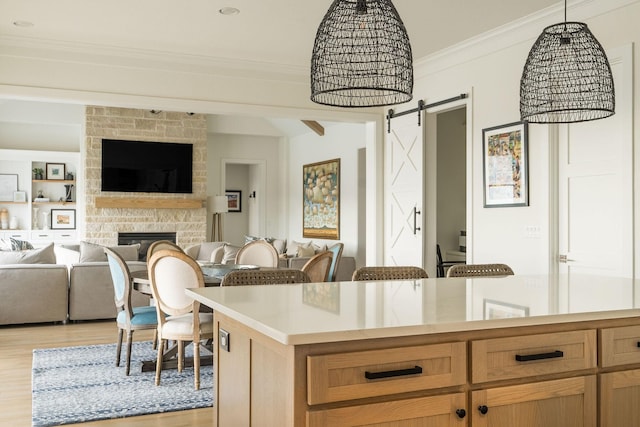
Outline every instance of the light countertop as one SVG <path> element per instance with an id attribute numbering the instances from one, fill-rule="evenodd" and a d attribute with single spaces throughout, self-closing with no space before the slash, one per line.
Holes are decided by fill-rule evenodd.
<path id="1" fill-rule="evenodd" d="M 216 287 L 188 290 L 188 294 L 204 304 L 286 345 L 293 345 L 397 336 L 466 331 L 479 329 L 537 325 L 640 316 L 640 282 L 629 279 L 574 275 L 557 277 L 516 275 L 498 278 L 445 278 L 402 281 L 315 283 L 310 284 Z"/>

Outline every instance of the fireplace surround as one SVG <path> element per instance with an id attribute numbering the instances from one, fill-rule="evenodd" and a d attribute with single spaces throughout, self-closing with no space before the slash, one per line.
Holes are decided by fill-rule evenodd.
<path id="1" fill-rule="evenodd" d="M 176 243 L 176 232 L 118 232 L 118 245 L 140 244 L 139 253 L 139 261 L 146 261 L 146 257 L 148 248 L 153 242 L 161 240 L 167 240 Z"/>

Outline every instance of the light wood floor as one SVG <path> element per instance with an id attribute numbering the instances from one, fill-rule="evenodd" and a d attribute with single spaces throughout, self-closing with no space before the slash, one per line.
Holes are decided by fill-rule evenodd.
<path id="1" fill-rule="evenodd" d="M 63 325 L 59 324 L 24 326 L 0 326 L 0 378 L 2 383 L 0 387 L 0 426 L 31 426 L 31 384 L 32 350 L 38 348 L 46 348 L 93 344 L 116 343 L 117 331 L 113 320 L 103 322 L 89 322 Z M 165 427 L 196 426 L 213 426 L 213 409 L 207 408 L 194 410 L 182 411 L 163 414 L 157 414 L 78 424 L 73 426 L 128 426 L 141 427 L 146 426 Z M 139 331 L 134 334 L 134 341 L 152 339 L 152 333 L 148 331 Z"/>

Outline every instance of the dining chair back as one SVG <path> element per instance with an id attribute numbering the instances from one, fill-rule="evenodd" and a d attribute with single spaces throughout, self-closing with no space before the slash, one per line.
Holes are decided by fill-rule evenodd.
<path id="1" fill-rule="evenodd" d="M 200 389 L 200 339 L 213 339 L 213 318 L 211 313 L 201 313 L 199 302 L 186 295 L 185 290 L 189 288 L 201 288 L 205 286 L 202 270 L 197 262 L 183 252 L 165 249 L 154 253 L 148 263 L 148 269 L 152 292 L 155 301 L 158 320 L 158 333 L 159 341 L 155 383 L 160 384 L 163 356 L 163 348 L 166 340 L 176 340 L 178 347 L 178 370 L 182 371 L 184 363 L 184 342 L 193 342 L 194 378 L 195 389 Z"/>
<path id="2" fill-rule="evenodd" d="M 332 282 L 336 281 L 336 277 L 344 246 L 344 243 L 335 243 L 335 244 L 327 248 L 327 250 L 333 253 L 333 258 L 329 270 L 327 281 Z"/>
<path id="3" fill-rule="evenodd" d="M 175 250 L 180 252 L 184 252 L 182 248 L 175 243 L 168 240 L 159 240 L 151 243 L 147 250 L 146 260 L 149 260 L 154 253 L 160 250 L 168 249 L 169 250 Z"/>
<path id="4" fill-rule="evenodd" d="M 325 251 L 317 254 L 309 259 L 302 268 L 301 270 L 307 274 L 312 282 L 327 282 L 329 275 L 333 257 L 333 252 L 329 251 Z"/>
<path id="5" fill-rule="evenodd" d="M 414 266 L 374 266 L 372 267 L 361 267 L 354 272 L 352 278 L 353 281 L 364 281 L 387 280 L 396 280 L 417 279 L 428 278 L 427 272 L 422 268 Z"/>
<path id="6" fill-rule="evenodd" d="M 235 260 L 235 264 L 245 264 L 256 265 L 262 267 L 269 267 L 274 268 L 278 266 L 278 254 L 273 245 L 263 240 L 256 240 L 245 245 L 238 250 Z"/>
<path id="7" fill-rule="evenodd" d="M 275 269 L 271 270 L 234 270 L 225 275 L 220 286 L 264 285 L 308 283 L 311 281 L 308 275 L 303 271 L 295 269 Z"/>
<path id="8" fill-rule="evenodd" d="M 446 277 L 490 277 L 514 275 L 513 270 L 507 264 L 495 263 L 493 264 L 474 264 L 454 265 L 448 269 Z"/>
<path id="9" fill-rule="evenodd" d="M 122 343 L 124 331 L 127 332 L 127 343 L 125 373 L 128 376 L 130 372 L 130 364 L 133 334 L 135 330 L 148 330 L 157 328 L 157 316 L 155 308 L 150 306 L 133 307 L 131 302 L 132 284 L 130 271 L 125 261 L 118 253 L 111 250 L 112 249 L 105 248 L 113 285 L 114 293 L 114 301 L 117 309 L 116 322 L 118 329 L 118 334 L 116 352 L 116 366 L 120 366 Z M 154 333 L 154 349 L 156 344 L 156 336 Z"/>
<path id="10" fill-rule="evenodd" d="M 454 265 L 461 264 L 465 264 L 465 261 L 444 261 L 442 255 L 441 250 L 439 244 L 436 245 L 437 261 L 437 277 L 445 277 L 447 269 Z"/>

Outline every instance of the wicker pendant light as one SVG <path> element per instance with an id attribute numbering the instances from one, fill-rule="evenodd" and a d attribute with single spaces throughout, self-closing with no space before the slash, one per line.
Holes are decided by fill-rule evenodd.
<path id="1" fill-rule="evenodd" d="M 567 2 L 565 1 L 565 22 L 546 27 L 532 47 L 524 67 L 520 87 L 520 104 L 521 120 L 533 123 L 568 123 L 595 120 L 612 116 L 615 111 L 615 101 L 614 84 L 610 65 L 603 48 L 584 23 L 566 21 Z"/>
<path id="2" fill-rule="evenodd" d="M 344 107 L 360 107 L 383 106 L 407 102 L 412 99 L 413 79 L 412 53 L 406 29 L 391 0 L 334 0 L 318 28 L 313 49 L 311 63 L 311 101 L 321 104 Z"/>

